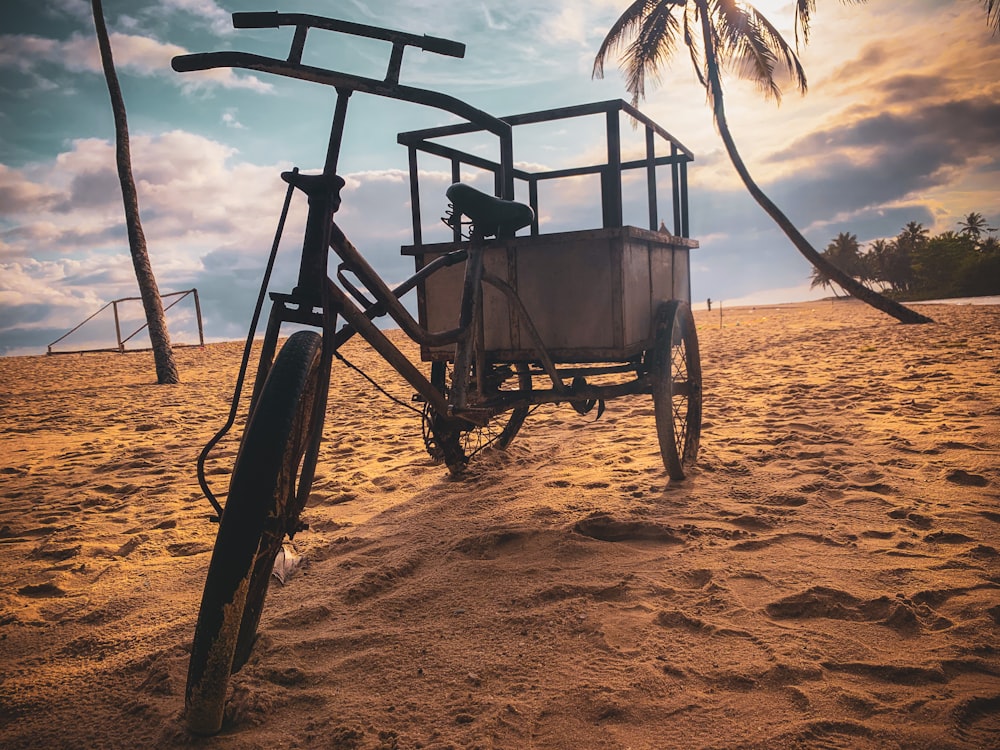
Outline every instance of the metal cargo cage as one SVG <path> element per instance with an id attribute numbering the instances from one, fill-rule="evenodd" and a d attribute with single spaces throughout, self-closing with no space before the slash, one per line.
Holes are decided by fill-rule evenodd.
<path id="1" fill-rule="evenodd" d="M 408 147 L 414 244 L 402 247 L 402 254 L 414 256 L 417 271 L 441 256 L 468 245 L 455 228 L 451 242 L 423 243 L 417 156 L 419 151 L 450 160 L 453 183 L 461 180 L 463 167 L 492 172 L 495 195 L 509 200 L 514 198 L 514 180 L 525 184 L 535 219 L 527 235 L 485 242 L 482 339 L 487 359 L 493 362 L 538 362 L 541 347 L 555 363 L 622 362 L 638 357 L 651 346 L 653 316 L 660 304 L 675 299 L 690 302 L 689 251 L 699 244 L 688 237 L 687 165 L 694 157 L 665 130 L 622 100 L 599 103 L 500 118 L 514 127 L 593 115 L 604 116 L 608 159 L 605 163 L 554 170 L 530 170 L 516 165 L 510 180 L 499 163 L 446 145 L 440 140 L 476 131 L 475 126 L 459 125 L 399 134 L 398 141 Z M 602 227 L 542 234 L 539 225 L 538 186 L 541 181 L 598 174 L 600 180 Z M 417 297 L 419 324 L 432 331 L 452 329 L 458 320 L 465 266 L 464 262 L 443 268 L 420 280 Z M 622 174 L 629 170 L 644 170 L 649 228 L 623 225 Z M 645 133 L 644 157 L 623 161 L 620 126 L 622 112 Z M 664 221 L 659 216 L 657 196 L 657 167 L 669 166 L 669 210 Z M 420 347 L 423 361 L 453 360 L 455 347 Z M 657 141 L 667 153 L 657 155 Z"/>

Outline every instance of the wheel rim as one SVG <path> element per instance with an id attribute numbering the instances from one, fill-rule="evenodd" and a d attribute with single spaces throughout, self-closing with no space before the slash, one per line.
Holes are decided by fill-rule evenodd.
<path id="1" fill-rule="evenodd" d="M 670 354 L 670 405 L 672 417 L 674 443 L 682 464 L 687 465 L 694 461 L 697 451 L 697 440 L 692 425 L 697 410 L 700 424 L 700 375 L 696 378 L 692 377 L 690 341 L 684 330 L 683 315 L 675 314 L 672 327 Z"/>
<path id="2" fill-rule="evenodd" d="M 701 371 L 696 332 L 689 307 L 681 301 L 671 301 L 661 307 L 655 320 L 655 337 L 650 366 L 657 432 L 663 460 L 671 479 L 684 479 L 688 467 L 695 461 L 699 444 L 701 416 Z"/>
<path id="3" fill-rule="evenodd" d="M 486 448 L 493 447 L 503 450 L 509 445 L 520 429 L 529 411 L 528 407 L 519 407 L 508 412 L 502 413 L 489 420 L 486 425 L 469 425 L 458 430 L 458 444 L 465 458 L 469 459 Z M 444 453 L 433 430 L 435 413 L 430 404 L 424 403 L 422 418 L 422 434 L 426 450 L 436 460 L 444 460 Z M 449 375 L 445 362 L 436 362 L 432 368 L 432 382 L 447 398 Z M 518 364 L 516 373 L 519 389 L 523 391 L 531 391 L 531 378 L 526 365 Z"/>

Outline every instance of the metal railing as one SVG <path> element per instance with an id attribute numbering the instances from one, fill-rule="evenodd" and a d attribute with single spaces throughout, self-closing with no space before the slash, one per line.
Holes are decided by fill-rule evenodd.
<path id="1" fill-rule="evenodd" d="M 608 159 L 603 163 L 563 169 L 531 172 L 520 168 L 513 168 L 513 178 L 527 183 L 530 204 L 536 215 L 530 233 L 538 235 L 538 185 L 540 181 L 594 174 L 601 176 L 602 225 L 605 229 L 623 226 L 622 173 L 634 169 L 646 170 L 649 229 L 655 232 L 659 227 L 656 167 L 669 165 L 671 169 L 671 191 L 672 235 L 689 238 L 687 164 L 694 160 L 693 153 L 663 128 L 631 105 L 619 99 L 508 116 L 499 118 L 513 127 L 604 114 Z M 502 165 L 492 160 L 457 149 L 434 140 L 477 132 L 483 129 L 470 122 L 397 134 L 397 141 L 408 148 L 414 245 L 422 244 L 417 154 L 423 152 L 450 160 L 453 182 L 459 181 L 463 164 L 493 173 L 496 183 L 496 194 L 503 196 Z M 645 158 L 626 161 L 622 160 L 621 113 L 629 117 L 645 132 Z M 669 147 L 669 154 L 657 155 L 657 137 Z"/>
<path id="2" fill-rule="evenodd" d="M 47 355 L 64 354 L 71 354 L 95 352 L 113 352 L 124 353 L 128 351 L 140 351 L 144 349 L 132 349 L 126 350 L 125 344 L 147 328 L 148 324 L 144 324 L 127 336 L 122 337 L 118 304 L 126 302 L 141 301 L 141 297 L 127 297 L 110 301 L 75 327 L 48 345 L 47 350 Z M 77 331 L 104 311 L 109 307 L 113 308 L 117 347 L 113 348 L 103 348 L 57 351 L 53 351 L 53 347 Z M 182 291 L 168 293 L 160 295 L 161 300 L 170 297 L 178 297 L 163 309 L 165 313 L 188 296 L 193 295 L 199 338 L 198 346 L 204 346 L 204 335 L 199 296 L 196 288 Z M 196 344 L 172 344 L 177 347 L 186 346 L 192 346 Z"/>

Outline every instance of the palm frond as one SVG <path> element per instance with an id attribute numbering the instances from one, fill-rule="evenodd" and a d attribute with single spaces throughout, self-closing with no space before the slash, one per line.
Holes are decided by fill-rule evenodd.
<path id="1" fill-rule="evenodd" d="M 805 72 L 796 52 L 785 40 L 780 33 L 765 16 L 753 9 L 752 14 L 754 19 L 753 23 L 759 30 L 760 35 L 767 48 L 772 51 L 782 67 L 792 80 L 801 93 L 806 93 L 808 86 Z"/>
<path id="2" fill-rule="evenodd" d="M 808 43 L 808 37 L 811 17 L 811 13 L 815 10 L 815 0 L 796 0 L 795 15 L 795 23 L 794 25 L 796 48 L 799 44 L 799 33 L 800 27 L 802 34 L 802 44 Z"/>
<path id="3" fill-rule="evenodd" d="M 1000 34 L 1000 3 L 995 0 L 984 0 L 984 4 L 987 16 L 987 24 L 993 28 L 993 34 Z"/>
<path id="4" fill-rule="evenodd" d="M 627 45 L 627 40 L 634 36 L 644 17 L 655 4 L 655 0 L 635 0 L 621 15 L 615 22 L 609 30 L 596 55 L 592 74 L 592 78 L 604 78 L 604 67 L 607 57 Z"/>
<path id="5" fill-rule="evenodd" d="M 721 68 L 734 70 L 739 77 L 753 81 L 766 97 L 780 100 L 780 89 L 773 78 L 777 59 L 774 51 L 769 48 L 754 15 L 756 11 L 732 0 L 714 0 L 714 28 L 718 30 L 719 40 L 716 46 L 716 57 Z"/>
<path id="6" fill-rule="evenodd" d="M 648 77 L 658 81 L 659 73 L 666 61 L 676 49 L 676 41 L 679 25 L 672 12 L 672 6 L 664 3 L 656 3 L 643 20 L 637 34 L 624 55 L 624 68 L 626 75 L 626 90 L 632 94 L 632 104 L 636 105 L 645 95 L 645 82 Z"/>
<path id="7" fill-rule="evenodd" d="M 781 88 L 776 78 L 776 71 L 783 70 L 804 94 L 806 87 L 806 78 L 804 70 L 792 46 L 788 44 L 774 25 L 761 13 L 751 6 L 731 0 L 713 0 L 713 26 L 718 30 L 719 38 L 716 54 L 721 66 L 731 69 L 740 77 L 752 81 L 765 96 L 780 102 Z"/>
<path id="8" fill-rule="evenodd" d="M 603 78 L 605 64 L 609 56 L 620 52 L 620 64 L 626 80 L 626 88 L 632 95 L 632 104 L 637 104 L 645 95 L 646 79 L 651 78 L 656 79 L 668 59 L 676 49 L 679 25 L 674 13 L 675 7 L 685 5 L 681 0 L 635 0 L 619 17 L 606 36 L 595 58 L 592 77 Z"/>
<path id="9" fill-rule="evenodd" d="M 701 85 L 709 94 L 709 98 L 711 98 L 708 82 L 704 72 L 704 55 L 701 47 L 696 40 L 698 39 L 697 29 L 693 31 L 690 24 L 697 21 L 697 10 L 690 12 L 685 12 L 684 16 L 683 27 L 684 41 L 689 51 L 690 58 L 697 77 Z"/>

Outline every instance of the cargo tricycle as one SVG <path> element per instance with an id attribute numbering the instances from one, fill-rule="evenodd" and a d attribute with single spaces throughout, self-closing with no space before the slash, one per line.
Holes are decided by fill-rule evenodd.
<path id="1" fill-rule="evenodd" d="M 233 51 L 181 55 L 172 61 L 177 72 L 236 67 L 308 81 L 335 89 L 333 122 L 321 173 L 283 172 L 288 188 L 247 340 L 228 422 L 206 446 L 198 462 L 199 482 L 218 515 L 219 528 L 201 603 L 189 667 L 185 699 L 186 723 L 195 733 L 212 734 L 221 729 L 229 678 L 246 663 L 253 645 L 275 559 L 285 540 L 303 527 L 299 518 L 312 486 L 324 424 L 332 363 L 344 343 L 358 334 L 414 389 L 426 450 L 456 475 L 484 448 L 507 448 L 534 407 L 565 403 L 581 414 L 602 413 L 607 400 L 627 396 L 652 397 L 659 449 L 669 478 L 682 479 L 698 451 L 702 398 L 699 350 L 690 307 L 689 252 L 699 245 L 688 237 L 687 166 L 693 155 L 660 126 L 620 99 L 498 118 L 444 93 L 404 85 L 398 80 L 404 51 L 409 47 L 455 57 L 465 56 L 462 43 L 300 13 L 233 13 L 235 28 L 294 27 L 289 56 L 283 59 Z M 435 108 L 453 116 L 451 124 L 397 135 L 408 154 L 413 242 L 401 250 L 414 261 L 414 275 L 391 289 L 334 221 L 345 180 L 336 173 L 350 99 L 357 92 Z M 204 460 L 235 421 L 255 335 L 291 200 L 301 192 L 309 202 L 296 287 L 273 294 L 241 440 L 224 509 L 208 486 Z M 582 118 L 599 118 L 606 141 L 607 158 L 600 163 L 555 169 L 527 168 L 514 160 L 514 129 L 548 123 L 568 125 Z M 308 34 L 327 31 L 379 40 L 391 46 L 386 76 L 378 79 L 316 67 L 301 61 Z M 561 180 L 589 180 L 600 185 L 600 227 L 542 232 L 549 219 L 539 202 L 539 188 Z M 452 180 L 444 195 L 422 195 L 419 162 L 431 158 L 445 161 Z M 639 186 L 648 212 L 648 227 L 625 225 L 623 190 Z M 420 348 L 420 364 L 409 360 L 375 321 L 385 316 Z M 622 156 L 622 120 L 645 137 L 645 152 L 632 160 Z M 424 242 L 426 203 L 446 222 L 445 241 Z M 658 213 L 658 171 L 669 167 L 669 229 Z M 470 134 L 493 141 L 493 157 L 455 145 Z M 401 299 L 416 294 L 416 319 Z M 280 347 L 283 325 L 296 328 Z M 328 272 L 331 249 L 336 257 L 336 272 Z"/>

